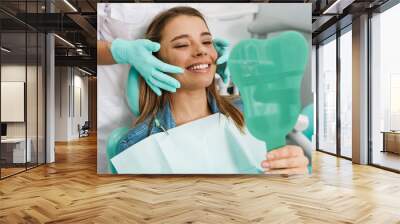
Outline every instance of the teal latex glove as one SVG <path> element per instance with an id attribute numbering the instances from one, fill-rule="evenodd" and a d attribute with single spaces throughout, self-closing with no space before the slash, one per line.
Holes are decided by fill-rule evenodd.
<path id="1" fill-rule="evenodd" d="M 227 61 L 229 56 L 229 52 L 227 51 L 229 44 L 230 43 L 226 40 L 219 38 L 215 38 L 213 41 L 214 48 L 215 48 L 218 54 L 217 65 L 217 72 L 221 77 L 224 83 L 227 83 L 229 79 L 229 71 L 227 67 Z"/>
<path id="2" fill-rule="evenodd" d="M 180 82 L 164 73 L 171 73 L 176 74 L 183 73 L 183 69 L 179 67 L 167 64 L 156 58 L 152 53 L 160 50 L 160 44 L 146 39 L 128 40 L 117 39 L 112 42 L 110 50 L 115 61 L 120 64 L 131 64 L 143 78 L 152 90 L 159 96 L 162 94 L 161 89 L 172 92 L 175 92 L 180 86 Z"/>

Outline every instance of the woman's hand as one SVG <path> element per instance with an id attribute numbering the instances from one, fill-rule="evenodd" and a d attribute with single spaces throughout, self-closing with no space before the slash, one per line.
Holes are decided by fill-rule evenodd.
<path id="1" fill-rule="evenodd" d="M 264 174 L 305 174 L 309 172 L 307 166 L 309 162 L 308 158 L 305 156 L 302 148 L 298 146 L 292 145 L 286 145 L 286 146 L 279 148 L 268 153 L 266 157 L 267 159 L 262 161 L 261 165 L 264 169 Z"/>

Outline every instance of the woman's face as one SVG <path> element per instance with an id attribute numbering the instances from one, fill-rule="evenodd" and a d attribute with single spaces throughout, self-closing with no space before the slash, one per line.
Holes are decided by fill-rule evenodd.
<path id="1" fill-rule="evenodd" d="M 158 55 L 163 62 L 178 66 L 184 69 L 184 74 L 177 75 L 173 76 L 181 83 L 181 89 L 193 90 L 209 86 L 213 81 L 216 70 L 216 65 L 217 53 L 212 42 L 212 37 L 205 23 L 200 17 L 182 15 L 176 17 L 169 21 L 162 31 L 160 43 L 161 47 Z"/>

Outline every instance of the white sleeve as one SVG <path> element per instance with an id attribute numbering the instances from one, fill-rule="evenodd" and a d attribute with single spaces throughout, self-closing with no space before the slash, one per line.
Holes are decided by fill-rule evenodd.
<path id="1" fill-rule="evenodd" d="M 146 30 L 149 24 L 156 15 L 170 6 L 165 4 L 148 4 L 134 3 L 136 4 L 128 3 L 114 3 L 108 4 L 105 10 L 105 15 L 103 20 L 98 18 L 98 36 L 102 39 L 109 41 L 118 38 L 127 39 L 131 40 L 143 38 Z"/>
<path id="2" fill-rule="evenodd" d="M 105 7 L 107 3 L 98 3 L 97 6 L 97 15 L 100 16 L 98 15 L 104 16 L 106 15 L 105 11 Z"/>

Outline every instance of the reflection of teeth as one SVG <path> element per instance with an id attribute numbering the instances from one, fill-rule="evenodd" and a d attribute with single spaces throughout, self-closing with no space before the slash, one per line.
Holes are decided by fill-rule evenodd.
<path id="1" fill-rule="evenodd" d="M 209 67 L 209 65 L 207 64 L 198 64 L 200 65 L 195 65 L 190 67 L 189 69 L 194 70 L 204 69 Z"/>

